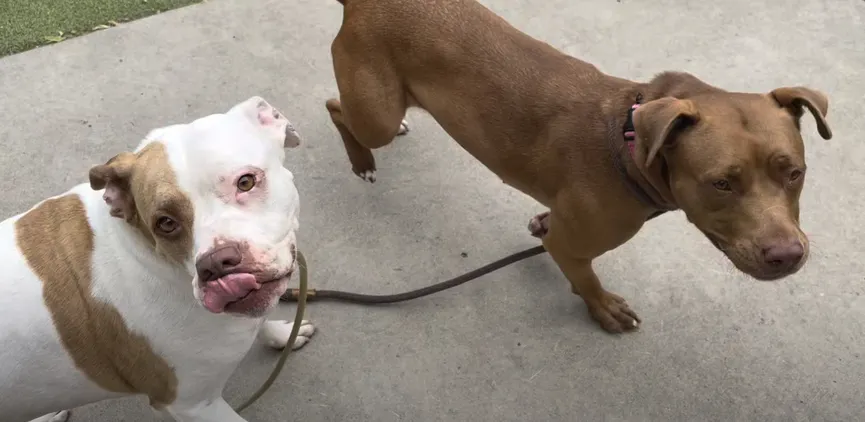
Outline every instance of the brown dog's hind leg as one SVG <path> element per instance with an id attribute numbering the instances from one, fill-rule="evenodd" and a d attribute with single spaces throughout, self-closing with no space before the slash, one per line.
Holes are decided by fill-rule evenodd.
<path id="1" fill-rule="evenodd" d="M 592 268 L 592 257 L 586 257 L 593 254 L 588 250 L 580 250 L 579 241 L 575 241 L 574 235 L 561 219 L 556 218 L 555 211 L 546 218 L 547 226 L 547 232 L 542 238 L 544 247 L 563 272 L 571 284 L 572 292 L 582 297 L 592 317 L 608 332 L 619 333 L 636 329 L 641 321 L 635 312 L 631 310 L 623 298 L 604 289 Z"/>
<path id="2" fill-rule="evenodd" d="M 332 120 L 340 133 L 354 173 L 365 180 L 374 183 L 376 166 L 371 150 L 388 145 L 396 136 L 408 133 L 408 127 L 404 119 L 407 107 L 406 94 L 396 72 L 385 62 L 367 57 L 355 60 L 345 51 L 339 48 L 339 41 L 334 41 L 333 56 L 336 80 L 341 99 L 330 99 L 325 103 Z"/>

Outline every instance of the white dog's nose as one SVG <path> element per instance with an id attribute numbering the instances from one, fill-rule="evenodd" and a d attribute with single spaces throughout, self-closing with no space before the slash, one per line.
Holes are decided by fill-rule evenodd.
<path id="1" fill-rule="evenodd" d="M 200 282 L 205 282 L 217 279 L 229 273 L 234 272 L 243 260 L 243 256 L 238 245 L 231 243 L 218 246 L 203 254 L 196 262 L 196 268 Z"/>

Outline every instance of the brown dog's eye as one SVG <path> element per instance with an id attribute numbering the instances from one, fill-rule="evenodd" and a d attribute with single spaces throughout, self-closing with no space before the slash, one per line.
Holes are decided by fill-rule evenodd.
<path id="1" fill-rule="evenodd" d="M 794 182 L 800 179 L 802 175 L 803 172 L 800 170 L 793 170 L 790 174 L 790 176 L 789 177 L 791 182 Z"/>
<path id="2" fill-rule="evenodd" d="M 239 190 L 243 192 L 246 192 L 250 190 L 254 187 L 256 183 L 254 175 L 250 174 L 245 174 L 240 177 L 237 182 L 236 185 Z"/>
<path id="3" fill-rule="evenodd" d="M 176 221 L 168 217 L 160 217 L 157 221 L 156 228 L 157 226 L 157 230 L 163 234 L 170 234 L 176 231 L 179 227 Z"/>
<path id="4" fill-rule="evenodd" d="M 725 180 L 721 179 L 723 180 L 718 180 L 714 182 L 713 181 L 713 186 L 717 189 L 721 191 L 731 191 L 731 187 L 729 181 Z"/>

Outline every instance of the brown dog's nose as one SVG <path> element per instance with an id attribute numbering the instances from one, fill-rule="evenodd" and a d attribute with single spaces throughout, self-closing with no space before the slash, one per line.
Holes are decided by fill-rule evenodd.
<path id="1" fill-rule="evenodd" d="M 235 245 L 230 244 L 219 246 L 212 249 L 201 256 L 196 263 L 196 268 L 201 282 L 211 281 L 230 273 L 242 262 L 242 255 L 239 248 Z"/>
<path id="2" fill-rule="evenodd" d="M 763 259 L 766 264 L 776 270 L 785 271 L 793 268 L 800 263 L 804 255 L 804 248 L 801 242 L 797 238 L 774 243 L 763 249 Z"/>

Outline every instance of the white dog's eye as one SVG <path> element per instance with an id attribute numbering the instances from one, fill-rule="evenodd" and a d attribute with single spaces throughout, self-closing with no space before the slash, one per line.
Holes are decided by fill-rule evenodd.
<path id="1" fill-rule="evenodd" d="M 163 234 L 170 234 L 176 231 L 179 226 L 176 221 L 168 217 L 161 217 L 157 220 L 157 224 L 156 226 L 158 230 Z"/>
<path id="2" fill-rule="evenodd" d="M 254 187 L 256 183 L 254 175 L 250 174 L 245 174 L 240 177 L 237 182 L 236 185 L 239 190 L 243 192 L 246 192 L 250 190 Z"/>

